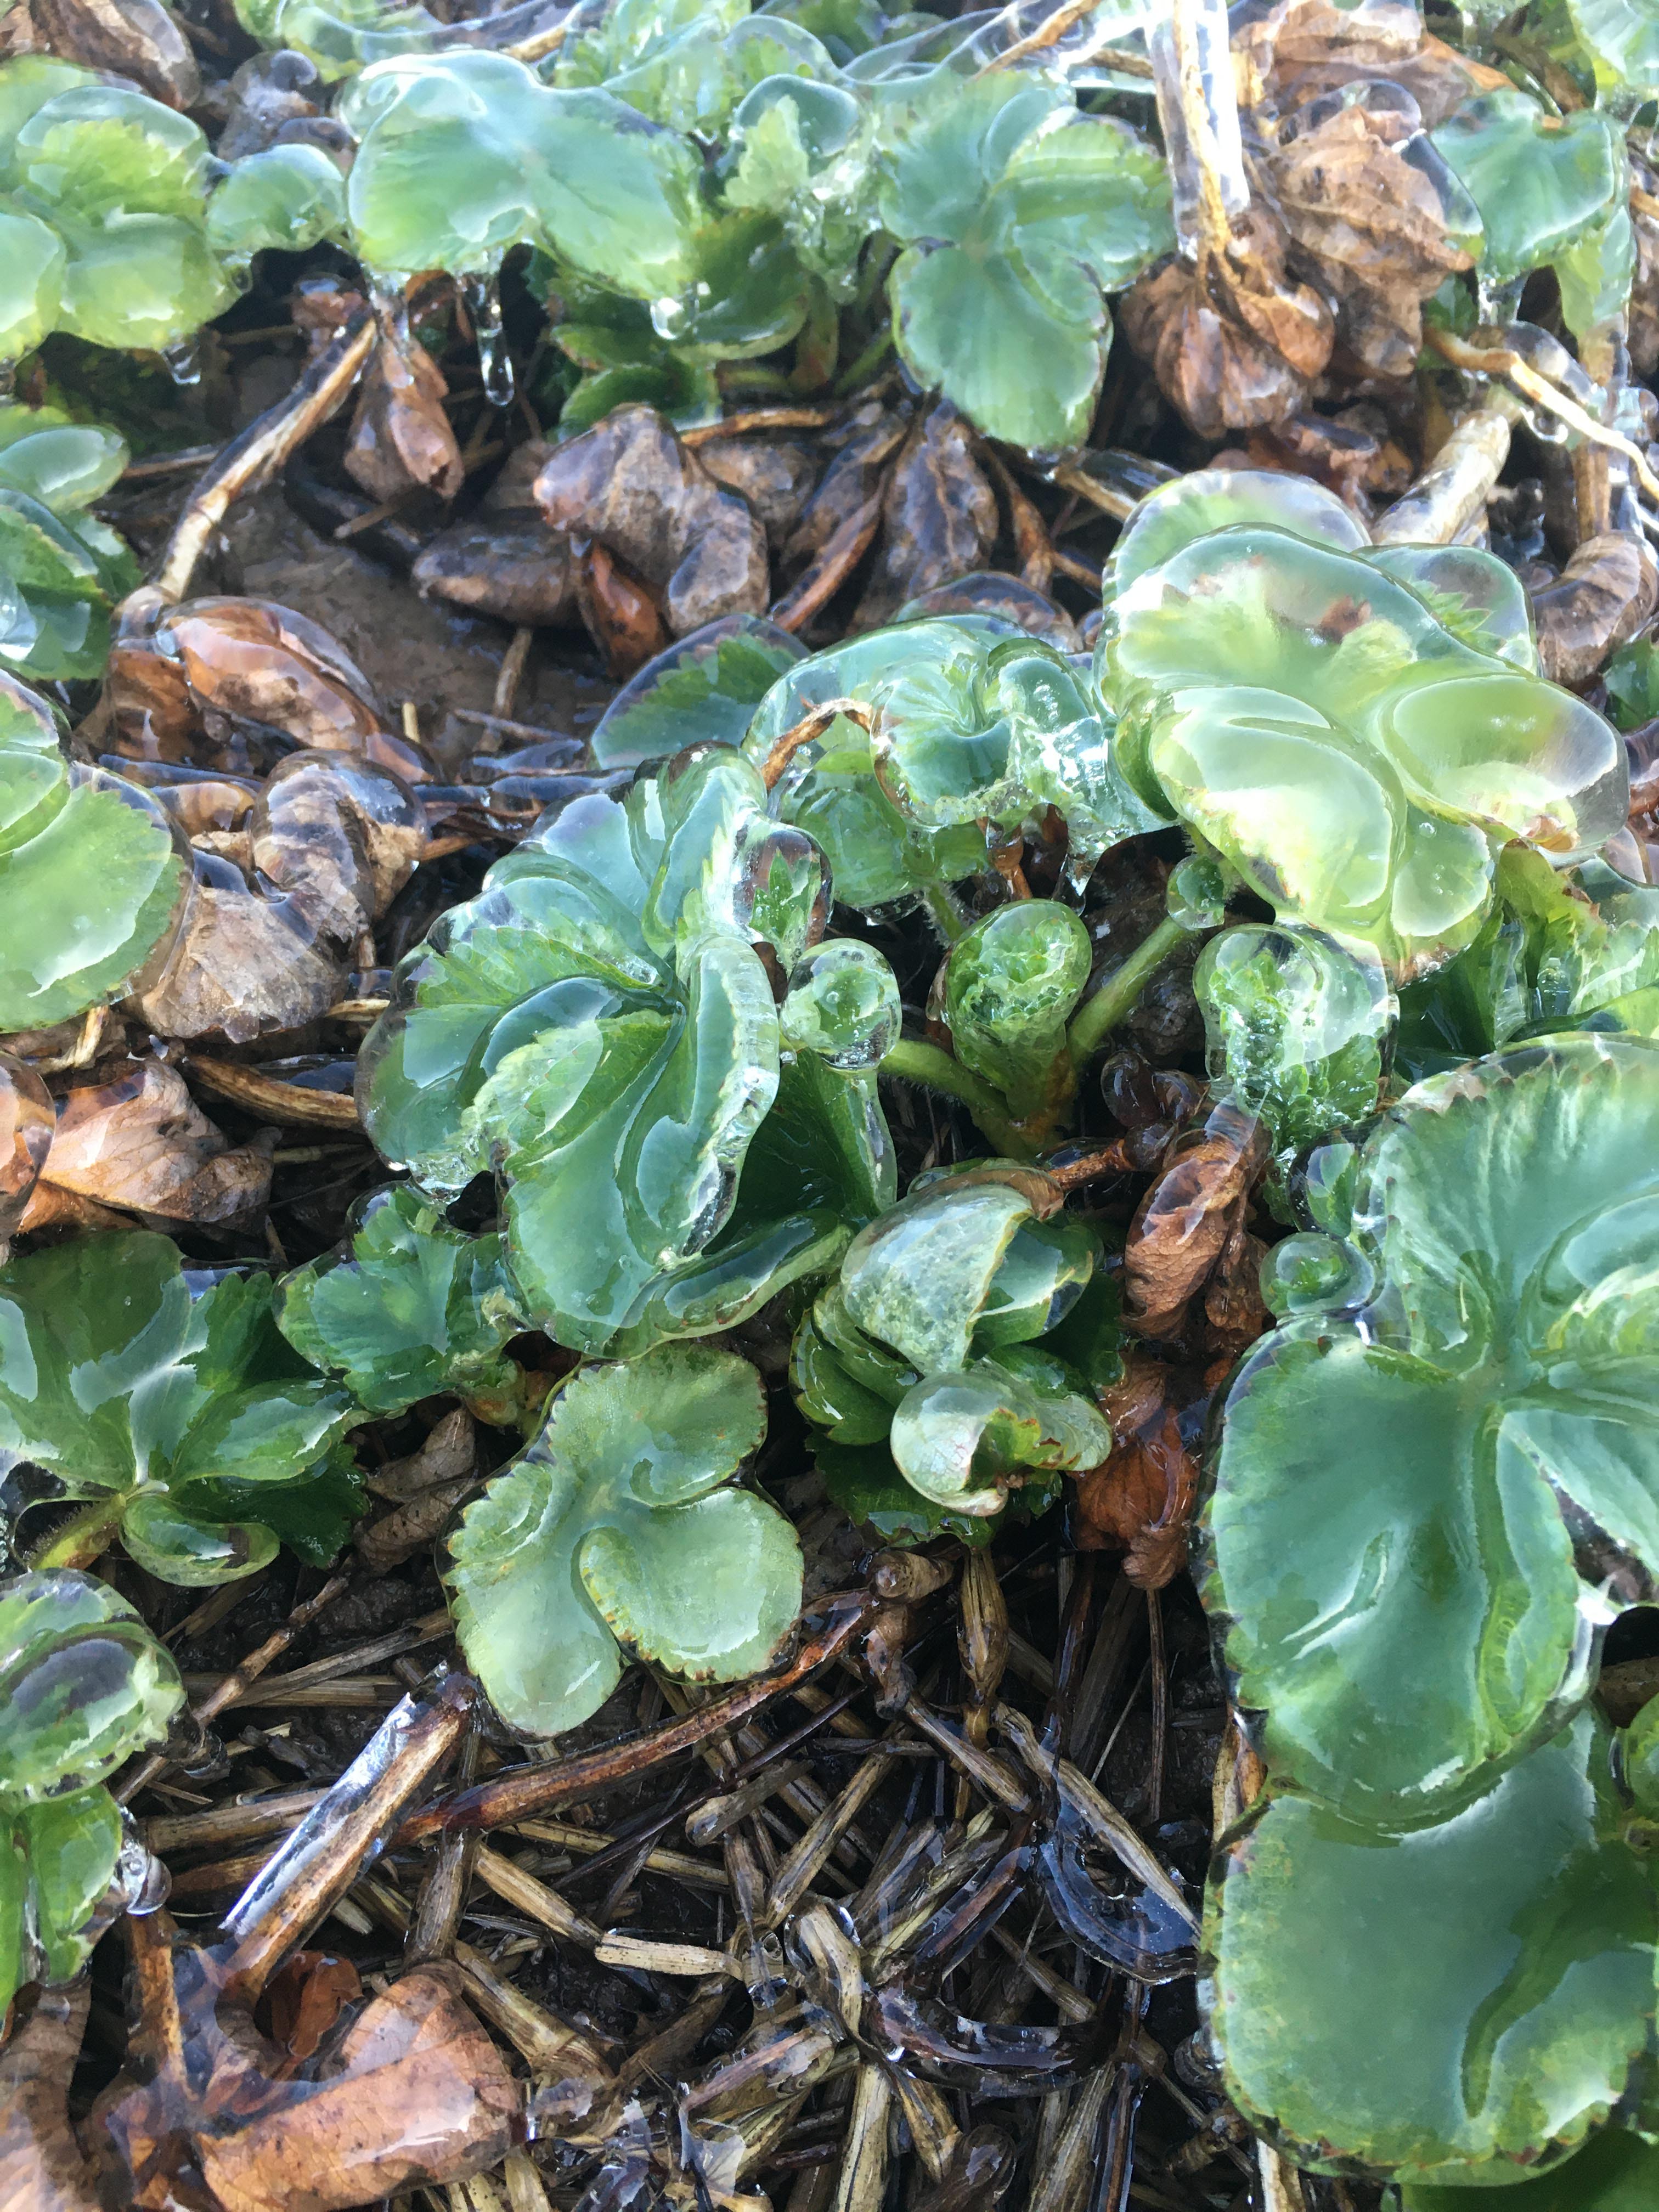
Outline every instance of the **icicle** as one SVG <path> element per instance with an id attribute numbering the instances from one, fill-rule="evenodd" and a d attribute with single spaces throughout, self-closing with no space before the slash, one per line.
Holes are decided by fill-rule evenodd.
<path id="1" fill-rule="evenodd" d="M 465 281 L 465 296 L 471 316 L 486 398 L 492 406 L 503 409 L 511 404 L 516 390 L 513 362 L 503 340 L 498 275 L 471 278 Z"/>

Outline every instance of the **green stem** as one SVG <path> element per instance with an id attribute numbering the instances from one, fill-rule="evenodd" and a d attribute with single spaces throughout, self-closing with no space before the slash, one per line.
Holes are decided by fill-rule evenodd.
<path id="1" fill-rule="evenodd" d="M 883 362 L 894 346 L 894 337 L 890 323 L 886 323 L 859 354 L 850 366 L 836 380 L 833 388 L 833 396 L 840 399 L 855 392 Z"/>
<path id="2" fill-rule="evenodd" d="M 101 1555 L 118 1527 L 129 1500 L 126 1494 L 117 1492 L 73 1516 L 30 1564 L 33 1570 L 88 1567 Z"/>
<path id="3" fill-rule="evenodd" d="M 1113 1029 L 1128 1016 L 1153 974 L 1192 933 L 1182 922 L 1167 915 L 1081 1007 L 1069 1025 L 1068 1042 L 1073 1066 L 1080 1068 Z"/>
<path id="4" fill-rule="evenodd" d="M 921 902 L 944 944 L 949 948 L 967 933 L 970 924 L 948 884 L 942 883 L 924 884 L 921 890 Z"/>
<path id="5" fill-rule="evenodd" d="M 880 1062 L 880 1073 L 918 1084 L 953 1097 L 966 1107 L 983 1134 L 1007 1158 L 1032 1158 L 1033 1148 L 1008 1116 L 1006 1102 L 994 1089 L 939 1047 L 921 1040 L 901 1039 Z"/>

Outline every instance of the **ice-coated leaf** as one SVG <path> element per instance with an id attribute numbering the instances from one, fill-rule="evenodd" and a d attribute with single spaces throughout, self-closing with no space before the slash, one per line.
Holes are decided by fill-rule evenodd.
<path id="1" fill-rule="evenodd" d="M 726 207 L 769 214 L 780 220 L 802 266 L 823 279 L 837 300 L 850 291 L 861 244 L 877 226 L 873 121 L 866 106 L 844 87 L 792 73 L 765 76 L 743 99 L 732 117 L 722 172 L 722 200 Z"/>
<path id="2" fill-rule="evenodd" d="M 1224 931 L 1205 945 L 1194 972 L 1194 988 L 1206 1022 L 1212 1096 L 1231 1096 L 1245 1110 L 1267 1123 L 1277 1154 L 1286 1158 L 1344 1125 L 1364 1120 L 1376 1107 L 1388 1036 L 1398 1010 L 1379 960 L 1369 946 L 1349 945 L 1297 925 L 1243 924 Z"/>
<path id="3" fill-rule="evenodd" d="M 91 1945 L 82 1936 L 114 1872 L 122 1835 L 119 1814 L 103 1782 L 133 1754 L 162 1736 L 185 1694 L 176 1666 L 128 1603 L 106 1586 L 78 1573 L 45 1571 L 0 1580 L 0 2010 L 26 1978 L 67 1979 L 78 1971 Z"/>
<path id="4" fill-rule="evenodd" d="M 347 227 L 345 179 L 321 147 L 301 143 L 274 145 L 240 159 L 215 191 L 206 210 L 207 236 L 215 251 L 232 264 L 245 266 L 256 252 L 268 249 L 300 252 L 327 240 L 343 240 Z"/>
<path id="5" fill-rule="evenodd" d="M 270 1278 L 228 1276 L 206 1286 L 184 1274 L 177 1246 L 164 1235 L 135 1232 L 85 1237 L 14 1261 L 0 1273 L 0 1451 L 32 1461 L 58 1476 L 70 1498 L 94 1502 L 100 1540 L 119 1532 L 131 1553 L 161 1577 L 192 1585 L 250 1572 L 276 1553 L 276 1541 L 253 1507 L 246 1523 L 232 1524 L 220 1509 L 219 1485 L 233 1481 L 248 1495 L 304 1477 L 328 1457 L 353 1416 L 351 1398 L 300 1360 L 275 1328 Z"/>
<path id="6" fill-rule="evenodd" d="M 1659 86 L 1659 12 L 1650 0 L 1565 0 L 1566 13 L 1573 29 L 1592 58 L 1598 84 L 1620 96 L 1620 111 L 1642 97 L 1650 97 Z"/>
<path id="7" fill-rule="evenodd" d="M 434 1192 L 453 1192 L 492 1165 L 501 1172 L 508 1263 L 530 1318 L 574 1346 L 596 1353 L 727 1327 L 790 1279 L 830 1266 L 853 1229 L 891 1198 L 892 1158 L 868 1068 L 838 1068 L 800 1046 L 781 1058 L 778 1011 L 759 945 L 788 973 L 819 934 L 827 907 L 823 857 L 808 836 L 769 819 L 759 774 L 735 750 L 711 745 L 680 755 L 619 800 L 593 793 L 556 809 L 489 877 L 480 897 L 450 911 L 399 971 L 392 1007 L 366 1042 L 358 1065 L 366 1126 L 384 1155 Z"/>
<path id="8" fill-rule="evenodd" d="M 593 759 L 603 768 L 632 767 L 673 754 L 690 744 L 741 744 L 760 702 L 781 676 L 806 655 L 792 635 L 759 617 L 738 614 L 724 617 L 676 641 L 668 649 L 645 665 L 616 696 L 596 726 L 591 743 Z"/>
<path id="9" fill-rule="evenodd" d="M 773 805 L 783 818 L 811 830 L 827 853 L 837 898 L 860 909 L 880 906 L 984 868 L 986 821 L 1011 829 L 1053 805 L 1066 817 L 1074 865 L 1085 872 L 1112 842 L 1158 825 L 1159 819 L 1124 782 L 1113 754 L 1110 717 L 1103 717 L 1071 661 L 1000 617 L 974 615 L 928 619 L 878 630 L 812 656 L 783 675 L 757 707 L 743 745 L 751 758 L 763 763 L 777 739 L 817 707 L 848 698 L 871 714 L 873 735 L 844 715 L 792 755 L 775 790 Z"/>
<path id="10" fill-rule="evenodd" d="M 45 700 L 0 673 L 0 1030 L 11 1031 L 54 1024 L 112 995 L 161 945 L 175 921 L 189 881 L 165 815 L 149 794 L 125 781 L 66 761 L 59 750 L 54 717 Z"/>
<path id="11" fill-rule="evenodd" d="M 1621 133 L 1609 117 L 1595 109 L 1553 117 L 1522 91 L 1509 89 L 1488 92 L 1462 107 L 1430 136 L 1479 209 L 1484 228 L 1482 270 L 1500 282 L 1552 262 L 1607 220 L 1626 190 Z"/>
<path id="12" fill-rule="evenodd" d="M 1237 1374 L 1227 1399 L 1204 1520 L 1204 1601 L 1220 1621 L 1241 1705 L 1261 1712 L 1261 1747 L 1274 1780 L 1326 1798 L 1350 1818 L 1401 1822 L 1457 1806 L 1561 1724 L 1589 1692 L 1593 1613 L 1586 1576 L 1601 1588 L 1595 1607 L 1627 1603 L 1659 1566 L 1658 1296 L 1651 1255 L 1659 1206 L 1659 1046 L 1579 1036 L 1518 1048 L 1421 1084 L 1382 1120 L 1358 1158 L 1352 1239 L 1376 1287 L 1357 1318 L 1309 1314 L 1264 1340 Z"/>
<path id="13" fill-rule="evenodd" d="M 108 647 L 108 616 L 113 602 L 139 581 L 138 567 L 124 543 L 83 510 L 109 486 L 126 465 L 126 446 L 111 431 L 73 422 L 57 409 L 0 405 L 0 659 L 21 675 L 41 682 L 101 675 Z"/>
<path id="14" fill-rule="evenodd" d="M 1628 884 L 1598 862 L 1578 872 L 1595 883 L 1595 904 L 1548 866 L 1543 858 L 1518 845 L 1505 848 L 1497 868 L 1498 902 L 1473 945 L 1446 968 L 1402 994 L 1397 1060 L 1408 1079 L 1441 1072 L 1515 1041 L 1572 1029 L 1659 1036 L 1659 891 Z"/>
<path id="15" fill-rule="evenodd" d="M 1370 943 L 1403 979 L 1431 970 L 1472 941 L 1490 905 L 1496 854 L 1511 837 L 1526 838 L 1560 865 L 1593 849 L 1623 823 L 1629 780 L 1616 732 L 1582 701 L 1532 672 L 1529 640 L 1516 628 L 1514 580 L 1494 578 L 1494 557 L 1472 549 L 1437 549 L 1430 562 L 1348 550 L 1300 526 L 1297 535 L 1249 520 L 1261 493 L 1245 471 L 1235 483 L 1245 520 L 1189 539 L 1115 587 L 1100 648 L 1100 683 L 1120 715 L 1114 752 L 1139 797 L 1194 828 L 1285 919 Z M 1146 508 L 1172 507 L 1176 531 L 1194 501 L 1177 487 L 1150 495 Z M 1226 486 L 1209 494 L 1206 518 L 1213 521 Z M 1297 497 L 1304 511 L 1319 504 L 1305 484 Z"/>
<path id="16" fill-rule="evenodd" d="M 552 90 L 511 57 L 477 50 L 380 62 L 364 70 L 341 98 L 340 116 L 362 140 L 347 185 L 353 247 L 369 269 L 387 274 L 438 268 L 465 275 L 490 272 L 514 244 L 538 243 L 581 274 L 641 300 L 676 295 L 695 278 L 700 161 L 691 145 L 599 89 Z"/>
<path id="17" fill-rule="evenodd" d="M 1025 448 L 1048 450 L 1076 445 L 1086 436 L 1103 369 L 1109 325 L 1103 293 L 1123 288 L 1175 242 L 1166 165 L 1158 155 L 1115 120 L 1079 113 L 1069 88 L 1011 70 L 968 80 L 941 70 L 933 94 L 899 109 L 896 142 L 886 154 L 879 205 L 884 228 L 905 246 L 890 277 L 895 337 L 908 368 L 926 388 L 940 390 L 984 432 Z"/>
<path id="18" fill-rule="evenodd" d="M 957 1060 L 1001 1090 L 1017 1117 L 1054 1111 L 1069 1097 L 1075 1079 L 1066 1045 L 1066 1025 L 1090 976 L 1094 947 L 1087 928 L 1077 913 L 1054 902 L 1026 898 L 999 908 L 975 925 L 952 946 L 945 970 L 944 1014 Z"/>
<path id="19" fill-rule="evenodd" d="M 1401 1833 L 1357 1826 L 1306 1798 L 1283 1795 L 1233 1833 L 1212 1899 L 1206 1945 L 1214 1961 L 1208 1999 L 1231 2099 L 1313 2170 L 1389 2172 L 1407 2185 L 1407 2202 L 1435 2206 L 1487 2201 L 1466 2185 L 1418 2197 L 1422 2184 L 1522 2180 L 1530 2166 L 1582 2139 L 1623 2095 L 1649 2045 L 1658 1927 L 1650 1869 L 1620 1838 L 1622 1807 L 1610 1784 L 1606 1726 L 1587 1714 L 1496 1783 L 1490 1793 L 1442 1824 Z M 1546 2194 L 1541 2203 L 1591 2207 L 1596 2197 Z M 1526 2187 L 1495 2196 L 1493 2204 L 1528 2202 Z"/>
<path id="20" fill-rule="evenodd" d="M 499 1235 L 468 1235 L 448 1226 L 441 1212 L 407 1186 L 375 1193 L 357 1212 L 353 1235 L 335 1253 L 281 1279 L 276 1313 L 281 1331 L 301 1357 L 319 1369 L 339 1373 L 356 1401 L 372 1413 L 398 1413 L 422 1398 L 447 1391 L 489 1399 L 513 1389 L 516 1370 L 501 1354 L 505 1341 L 521 1328 Z"/>
<path id="21" fill-rule="evenodd" d="M 555 1399 L 539 1437 L 466 1510 L 453 1539 L 447 1577 L 464 1650 L 503 1719 L 524 1733 L 546 1736 L 578 1725 L 601 1705 L 622 1672 L 618 1638 L 645 1657 L 694 1680 L 734 1680 L 765 1666 L 799 1610 L 803 1565 L 793 1528 L 768 1502 L 729 1480 L 765 1436 L 764 1401 L 757 1372 L 729 1352 L 671 1344 L 635 1359 L 582 1370 Z"/>
<path id="22" fill-rule="evenodd" d="M 803 1414 L 827 1442 L 822 1465 L 845 1509 L 895 1539 L 910 1540 L 994 1514 L 1024 1486 L 1045 1498 L 1060 1470 L 1095 1466 L 1108 1455 L 1112 1435 L 1091 1399 L 1103 1339 L 1096 1329 L 1086 1346 L 1066 1341 L 1064 1326 L 1097 1283 L 1101 1247 L 1093 1230 L 1079 1219 L 1036 1216 L 1029 1174 L 982 1163 L 917 1187 L 853 1240 L 837 1281 L 821 1292 L 796 1332 L 790 1384 Z M 905 1483 L 926 1505 L 903 1502 Z"/>

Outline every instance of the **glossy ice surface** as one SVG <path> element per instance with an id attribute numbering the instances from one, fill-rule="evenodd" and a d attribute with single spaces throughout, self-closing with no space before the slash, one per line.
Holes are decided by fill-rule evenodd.
<path id="1" fill-rule="evenodd" d="M 764 1400 L 757 1370 L 730 1353 L 696 1346 L 665 1346 L 636 1359 L 583 1370 L 556 1396 L 539 1437 L 466 1510 L 452 1541 L 448 1580 L 465 1655 L 508 1725 L 537 1735 L 574 1728 L 602 1704 L 623 1671 L 618 1637 L 642 1656 L 696 1680 L 738 1679 L 764 1666 L 794 1618 L 801 1595 L 802 1559 L 792 1524 L 769 1503 L 729 1480 L 765 1436 Z"/>
<path id="2" fill-rule="evenodd" d="M 14 1031 L 60 1022 L 112 995 L 167 942 L 182 906 L 189 878 L 165 814 L 149 794 L 121 779 L 67 761 L 60 747 L 56 720 L 46 700 L 0 673 L 0 1030 Z"/>
<path id="3" fill-rule="evenodd" d="M 489 876 L 481 897 L 452 910 L 400 969 L 392 1008 L 369 1036 L 359 1060 L 364 1121 L 381 1152 L 434 1193 L 452 1193 L 491 1166 L 503 1176 L 508 1263 L 527 1312 L 565 1342 L 589 1352 L 641 1349 L 668 1336 L 703 1334 L 746 1315 L 788 1280 L 830 1265 L 852 1231 L 892 1196 L 893 1163 L 866 1046 L 877 1031 L 891 1036 L 891 999 L 878 956 L 860 957 L 873 992 L 863 1010 L 806 1017 L 828 986 L 803 977 L 787 1047 L 763 952 L 788 975 L 817 942 L 828 907 L 823 858 L 809 836 L 770 820 L 759 775 L 736 751 L 719 747 L 686 752 L 619 799 L 592 793 L 556 811 Z M 805 1042 L 816 1031 L 835 1048 L 828 1056 Z"/>
<path id="4" fill-rule="evenodd" d="M 894 1536 L 951 1528 L 971 1538 L 1024 1485 L 1046 1496 L 1061 1469 L 1083 1470 L 1105 1459 L 1112 1438 L 1089 1393 L 1118 1372 L 1114 1300 L 1099 1273 L 1099 1240 L 1083 1221 L 1036 1216 L 1027 1178 L 992 1164 L 920 1185 L 854 1240 L 837 1279 L 821 1292 L 795 1335 L 790 1383 L 805 1418 L 823 1433 L 813 1447 L 833 1491 L 854 1515 Z"/>
<path id="5" fill-rule="evenodd" d="M 1358 526 L 1334 497 L 1291 479 L 1212 471 L 1177 480 L 1145 501 L 1122 538 L 1098 664 L 1103 689 L 1119 714 L 1116 756 L 1139 796 L 1205 838 L 1281 918 L 1368 941 L 1401 977 L 1428 972 L 1472 941 L 1490 905 L 1497 853 L 1510 838 L 1527 839 L 1559 864 L 1592 851 L 1624 821 L 1628 780 L 1618 735 L 1597 713 L 1538 675 L 1523 592 L 1513 573 L 1492 556 L 1464 548 L 1356 547 Z"/>
<path id="6" fill-rule="evenodd" d="M 83 1237 L 15 1260 L 0 1273 L 0 1452 L 10 1464 L 23 1458 L 54 1475 L 82 1509 L 52 1540 L 48 1555 L 90 1562 L 115 1538 L 150 1574 L 182 1585 L 212 1584 L 253 1572 L 275 1557 L 281 1537 L 315 1560 L 328 1559 L 343 1540 L 359 1499 L 350 1460 L 334 1454 L 353 1413 L 351 1398 L 298 1359 L 274 1328 L 269 1277 L 227 1275 L 215 1283 L 186 1275 L 171 1237 L 137 1231 Z"/>
<path id="7" fill-rule="evenodd" d="M 185 1697 L 174 1662 L 126 1602 L 106 1586 L 78 1573 L 30 1572 L 0 1581 L 0 2011 L 23 1980 L 67 1980 L 79 1969 L 90 1948 L 89 1924 L 117 1873 L 124 1841 L 120 1815 L 104 1783 L 133 1753 L 161 1737 Z"/>

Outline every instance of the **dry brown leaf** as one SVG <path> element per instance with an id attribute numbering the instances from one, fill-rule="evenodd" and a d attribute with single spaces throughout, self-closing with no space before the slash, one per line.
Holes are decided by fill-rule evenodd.
<path id="1" fill-rule="evenodd" d="M 1577 547 L 1558 579 L 1531 594 L 1542 672 L 1553 681 L 1570 687 L 1586 684 L 1596 675 L 1608 653 L 1636 635 L 1659 605 L 1659 572 L 1647 544 L 1624 532 L 1610 532 L 1589 538 Z"/>
<path id="2" fill-rule="evenodd" d="M 1112 1424 L 1115 1444 L 1105 1463 L 1078 1478 L 1077 1540 L 1080 1550 L 1121 1549 L 1126 1578 L 1144 1589 L 1162 1589 L 1187 1565 L 1187 1531 L 1197 1495 L 1197 1468 L 1181 1439 L 1176 1413 L 1168 1401 L 1169 1370 L 1143 1353 L 1133 1353 L 1122 1382 L 1100 1394 L 1102 1409 Z"/>
<path id="3" fill-rule="evenodd" d="M 521 627 L 566 627 L 579 619 L 570 542 L 531 513 L 479 518 L 451 526 L 431 540 L 414 564 L 411 577 L 422 594 Z"/>
<path id="4" fill-rule="evenodd" d="M 744 497 L 761 520 L 774 550 L 781 550 L 795 526 L 818 473 L 819 463 L 805 445 L 793 440 L 771 441 L 763 436 L 710 439 L 697 447 L 697 459 L 716 482 Z"/>
<path id="5" fill-rule="evenodd" d="M 222 2212 L 342 2212 L 421 2184 L 441 2187 L 497 2164 L 518 2137 L 521 2094 L 495 2046 L 462 2001 L 457 1970 L 432 1964 L 416 1968 L 326 2033 L 308 2057 L 265 2038 L 231 1997 L 205 2004 L 187 1972 L 181 1991 L 185 2023 L 179 2050 L 149 2052 L 143 2029 L 134 2040 L 134 2071 L 149 2078 L 122 2077 L 100 2097 L 87 2128 L 133 2212 L 171 2212 L 195 2174 Z M 292 2013 L 304 2039 L 338 1987 Z"/>
<path id="6" fill-rule="evenodd" d="M 873 572 L 848 629 L 854 633 L 880 626 L 904 601 L 984 567 L 1000 525 L 995 493 L 974 454 L 974 433 L 947 402 L 934 405 L 912 429 L 887 480 L 882 510 L 883 534 Z"/>
<path id="7" fill-rule="evenodd" d="M 1168 1339 L 1180 1334 L 1190 1299 L 1202 1288 L 1239 1225 L 1249 1193 L 1266 1159 L 1266 1140 L 1260 1124 L 1224 1101 L 1212 1109 L 1202 1129 L 1173 1150 L 1158 1177 L 1142 1199 L 1131 1224 L 1125 1251 L 1126 1320 L 1139 1334 Z"/>
<path id="8" fill-rule="evenodd" d="M 40 1076 L 21 1060 L 0 1054 L 0 1237 L 10 1237 L 27 1207 L 52 1145 L 56 1125 L 54 1104 Z"/>
<path id="9" fill-rule="evenodd" d="M 185 111 L 198 103 L 203 88 L 194 55 L 176 20 L 158 0 L 19 0 L 0 17 L 0 58 L 37 52 L 130 79 L 151 97 L 175 110 Z"/>
<path id="10" fill-rule="evenodd" d="M 668 646 L 669 633 L 656 600 L 649 590 L 600 544 L 579 544 L 574 565 L 574 596 L 584 623 L 617 680 L 625 680 Z"/>
<path id="11" fill-rule="evenodd" d="M 785 572 L 793 574 L 823 553 L 834 538 L 880 493 L 888 467 L 903 441 L 908 427 L 908 414 L 872 401 L 863 403 L 838 430 L 825 433 L 820 442 L 831 450 L 831 458 L 782 550 Z"/>
<path id="12" fill-rule="evenodd" d="M 399 335 L 382 319 L 380 342 L 363 377 L 344 457 L 345 471 L 373 499 L 386 502 L 419 488 L 431 490 L 444 499 L 453 499 L 465 482 L 465 468 L 455 434 L 442 405 L 448 386 L 437 363 L 416 338 Z"/>
<path id="13" fill-rule="evenodd" d="M 179 1071 L 155 1060 L 130 1063 L 109 1079 L 71 1091 L 58 1104 L 55 1134 L 21 1225 L 27 1231 L 62 1218 L 58 1194 L 167 1222 L 218 1223 L 261 1208 L 269 1195 L 274 1139 L 265 1134 L 235 1147 L 196 1105 Z"/>
<path id="14" fill-rule="evenodd" d="M 661 599 L 669 629 L 677 637 L 726 613 L 764 611 L 769 592 L 766 532 L 746 501 L 719 483 L 664 419 L 645 404 L 617 408 L 595 428 L 555 449 L 536 479 L 535 497 L 550 527 L 605 550 Z"/>
<path id="15" fill-rule="evenodd" d="M 12 2033 L 0 2052 L 0 2203 L 10 2212 L 100 2212 L 100 2198 L 92 2169 L 79 2148 L 67 2118 L 67 2091 L 80 2050 L 90 2001 L 90 1987 L 84 1978 L 76 1989 L 39 1990 L 32 2014 L 15 2019 Z"/>

